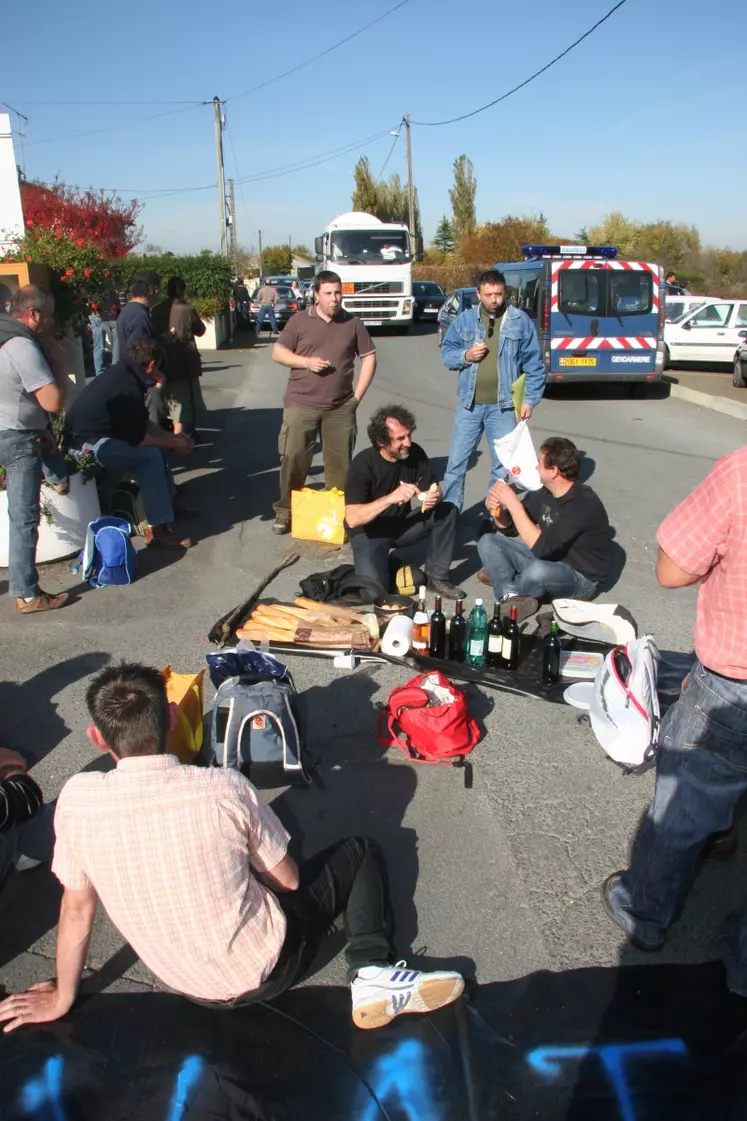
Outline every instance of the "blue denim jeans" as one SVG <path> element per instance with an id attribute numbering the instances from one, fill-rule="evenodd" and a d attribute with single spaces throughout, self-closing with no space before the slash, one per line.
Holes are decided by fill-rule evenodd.
<path id="1" fill-rule="evenodd" d="M 256 325 L 256 334 L 260 334 L 265 318 L 269 318 L 272 332 L 277 333 L 278 328 L 273 305 L 262 305 L 258 313 Z"/>
<path id="2" fill-rule="evenodd" d="M 122 440 L 106 437 L 90 447 L 104 468 L 121 474 L 128 470 L 135 472 L 142 496 L 149 525 L 154 526 L 169 524 L 174 521 L 173 499 L 176 489 L 171 470 L 165 454 L 160 448 L 152 446 L 133 446 Z"/>
<path id="3" fill-rule="evenodd" d="M 609 901 L 626 932 L 651 945 L 661 944 L 668 927 L 679 917 L 697 870 L 698 859 L 709 834 L 730 828 L 735 807 L 747 788 L 747 681 L 730 680 L 712 672 L 696 661 L 677 702 L 666 712 L 660 731 L 654 799 L 637 832 L 629 868 L 610 894 Z M 726 962 L 730 988 L 747 996 L 747 915 L 731 917 L 718 945 Z"/>
<path id="4" fill-rule="evenodd" d="M 465 479 L 470 459 L 480 442 L 483 432 L 487 439 L 491 462 L 491 471 L 488 489 L 501 477 L 506 477 L 506 472 L 495 453 L 493 441 L 512 432 L 517 423 L 514 409 L 501 409 L 496 405 L 486 405 L 474 404 L 470 409 L 458 402 L 455 416 L 448 461 L 443 481 L 444 501 L 453 504 L 460 511 L 464 502 Z"/>
<path id="5" fill-rule="evenodd" d="M 5 469 L 9 524 L 9 595 L 18 598 L 29 598 L 38 595 L 38 575 L 35 562 L 40 511 L 40 491 L 43 475 L 50 483 L 61 484 L 67 480 L 69 472 L 61 451 L 42 452 L 39 430 L 1 430 L 0 435 L 0 463 Z"/>
<path id="6" fill-rule="evenodd" d="M 582 600 L 592 600 L 598 591 L 596 584 L 564 562 L 547 561 L 536 558 L 531 549 L 519 538 L 508 538 L 497 532 L 493 534 L 485 534 L 478 542 L 478 552 L 489 579 L 496 598 L 500 599 L 507 594 L 530 596 L 538 599 L 567 597 Z"/>
<path id="7" fill-rule="evenodd" d="M 0 835 L 0 884 L 22 855 L 46 864 L 51 864 L 54 845 L 54 829 L 53 824 L 56 802 L 40 806 L 35 816 L 22 825 L 13 827 Z"/>
<path id="8" fill-rule="evenodd" d="M 92 332 L 94 369 L 96 375 L 102 373 L 105 367 L 104 357 L 105 353 L 105 337 L 109 341 L 112 352 L 112 365 L 119 360 L 119 340 L 115 321 L 103 321 L 99 315 L 92 313 L 88 316 Z"/>

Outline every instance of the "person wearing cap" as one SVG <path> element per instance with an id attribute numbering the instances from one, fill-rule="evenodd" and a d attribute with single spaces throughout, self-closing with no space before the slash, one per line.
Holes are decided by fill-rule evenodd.
<path id="1" fill-rule="evenodd" d="M 478 574 L 479 581 L 492 586 L 497 601 L 505 601 L 505 615 L 511 606 L 517 606 L 519 621 L 533 615 L 542 599 L 568 598 L 587 601 L 594 598 L 608 574 L 611 560 L 612 538 L 608 517 L 602 502 L 591 488 L 580 482 L 580 455 L 575 445 L 564 437 L 551 437 L 541 446 L 538 459 L 538 473 L 543 485 L 540 490 L 529 492 L 524 500 L 504 480 L 498 480 L 489 491 L 486 504 L 490 510 L 500 510 L 495 519 L 498 532 L 483 535 L 478 542 L 478 551 L 484 567 Z"/>
<path id="2" fill-rule="evenodd" d="M 734 850 L 736 837 L 731 831 L 733 814 L 747 788 L 747 493 L 743 484 L 747 473 L 747 445 L 719 459 L 706 478 L 665 518 L 657 534 L 659 549 L 656 572 L 659 583 L 670 590 L 699 584 L 694 639 L 695 659 L 678 699 L 663 718 L 658 741 L 656 785 L 653 800 L 637 831 L 629 868 L 609 876 L 602 886 L 603 908 L 635 947 L 648 952 L 662 949 L 670 926 L 680 917 L 702 855 L 729 856 Z M 729 989 L 747 997 L 747 910 L 729 917 L 718 944 L 726 969 Z"/>

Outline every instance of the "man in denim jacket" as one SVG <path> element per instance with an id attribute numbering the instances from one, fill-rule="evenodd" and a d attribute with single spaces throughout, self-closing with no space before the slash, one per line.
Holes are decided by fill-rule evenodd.
<path id="1" fill-rule="evenodd" d="M 525 312 L 506 303 L 506 282 L 502 273 L 491 270 L 481 274 L 478 281 L 479 304 L 463 311 L 450 326 L 441 349 L 442 360 L 447 369 L 459 371 L 456 412 L 448 463 L 443 481 L 444 501 L 461 508 L 464 498 L 465 477 L 470 459 L 485 432 L 488 442 L 492 466 L 489 487 L 506 474 L 494 450 L 494 441 L 510 433 L 517 424 L 511 388 L 524 372 L 526 379 L 524 401 L 520 413 L 520 419 L 528 419 L 541 399 L 545 388 L 545 371 L 535 327 Z"/>

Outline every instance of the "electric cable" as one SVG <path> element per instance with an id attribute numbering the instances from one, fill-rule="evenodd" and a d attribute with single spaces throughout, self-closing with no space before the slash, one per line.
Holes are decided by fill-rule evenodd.
<path id="1" fill-rule="evenodd" d="M 625 4 L 627 0 L 618 0 L 620 1 L 582 35 L 548 63 L 529 77 L 496 99 L 477 109 L 450 119 L 439 121 L 412 121 L 411 124 L 421 127 L 438 127 L 459 122 L 479 114 L 503 101 L 519 90 L 525 87 L 567 55 L 613 15 L 620 8 Z"/>
<path id="2" fill-rule="evenodd" d="M 374 182 L 375 187 L 381 179 L 393 153 L 396 144 L 399 138 L 404 118 L 400 125 L 399 125 L 389 152 L 382 168 Z"/>

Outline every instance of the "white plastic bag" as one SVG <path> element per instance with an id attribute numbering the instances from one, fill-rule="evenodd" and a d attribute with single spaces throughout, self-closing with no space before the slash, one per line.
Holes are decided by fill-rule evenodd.
<path id="1" fill-rule="evenodd" d="M 541 490 L 542 484 L 538 471 L 538 461 L 529 429 L 526 421 L 520 421 L 512 432 L 494 442 L 495 453 L 508 472 L 508 481 L 530 491 Z"/>

